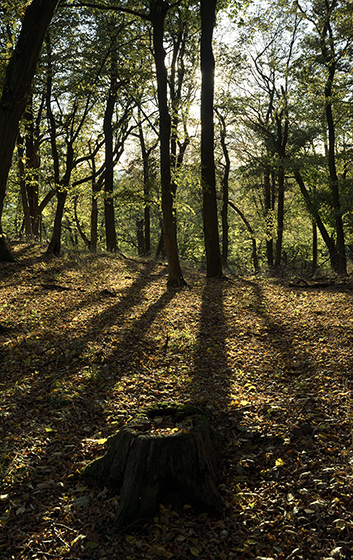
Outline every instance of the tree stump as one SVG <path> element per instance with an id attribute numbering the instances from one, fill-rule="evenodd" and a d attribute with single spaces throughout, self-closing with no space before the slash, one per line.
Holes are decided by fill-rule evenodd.
<path id="1" fill-rule="evenodd" d="M 216 486 L 220 436 L 209 425 L 206 418 L 200 410 L 189 405 L 159 404 L 143 409 L 136 417 L 107 441 L 108 450 L 105 455 L 89 464 L 82 474 L 88 481 L 108 487 L 121 496 L 116 518 L 116 527 L 123 528 L 130 524 L 148 519 L 154 515 L 160 503 L 174 495 L 199 510 L 218 515 L 222 513 L 222 502 Z"/>

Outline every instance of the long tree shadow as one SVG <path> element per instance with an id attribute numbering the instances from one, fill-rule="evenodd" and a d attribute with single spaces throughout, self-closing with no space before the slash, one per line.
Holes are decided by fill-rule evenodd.
<path id="1" fill-rule="evenodd" d="M 121 376 L 135 375 L 134 366 L 146 357 L 145 334 L 177 293 L 171 291 L 155 292 L 153 302 L 142 296 L 142 292 L 152 283 L 159 280 L 165 271 L 152 275 L 154 265 L 149 264 L 125 291 L 117 302 L 113 297 L 111 303 L 103 312 L 92 317 L 84 332 L 61 344 L 73 345 L 82 348 L 95 339 L 98 332 L 103 337 L 116 336 L 116 322 L 121 328 L 120 335 L 110 347 L 109 363 L 112 367 L 107 371 L 103 360 L 97 380 L 83 376 L 78 386 L 65 393 L 72 364 L 59 364 L 60 373 L 59 378 L 63 391 L 54 382 L 59 373 L 46 368 L 32 376 L 31 383 L 23 393 L 18 393 L 13 403 L 16 407 L 7 413 L 4 425 L 3 441 L 16 438 L 16 433 L 20 432 L 22 443 L 20 458 L 12 449 L 3 467 L 16 470 L 19 462 L 25 467 L 25 481 L 33 495 L 33 502 L 37 509 L 38 526 L 44 534 L 48 529 L 43 521 L 46 512 L 55 505 L 57 509 L 61 508 L 67 493 L 80 499 L 80 490 L 76 490 L 76 483 L 82 486 L 73 475 L 74 466 L 87 459 L 89 444 L 83 450 L 82 439 L 92 438 L 97 431 L 105 427 L 108 418 L 103 404 L 113 395 L 117 399 L 116 406 L 120 406 L 116 393 L 110 393 Z M 23 479 L 19 472 L 15 481 L 7 490 L 13 499 L 23 493 Z M 22 514 L 24 524 L 27 518 L 33 520 L 33 510 L 25 504 Z M 25 536 L 17 542 L 13 542 L 13 551 L 24 550 L 26 540 Z M 152 355 L 155 350 L 153 336 L 149 342 L 148 352 Z M 152 400 L 154 395 L 148 395 L 148 383 L 145 379 L 144 393 Z M 6 531 L 7 542 L 12 542 L 12 536 Z M 73 374 L 77 371 L 78 365 L 73 364 Z M 95 447 L 92 452 L 98 453 L 102 450 Z M 142 298 L 143 305 L 135 310 Z M 133 405 L 138 406 L 138 399 Z"/>
<path id="2" fill-rule="evenodd" d="M 144 334 L 153 321 L 174 296 L 174 292 L 164 292 L 151 306 L 147 299 L 142 310 L 132 311 L 141 299 L 141 292 L 165 272 L 151 276 L 154 266 L 150 264 L 145 267 L 132 285 L 128 287 L 117 302 L 105 308 L 102 313 L 95 314 L 82 332 L 80 330 L 72 336 L 64 333 L 56 339 L 54 361 L 44 362 L 37 362 L 35 371 L 24 364 L 18 374 L 8 375 L 8 380 L 2 382 L 4 393 L 9 389 L 12 394 L 9 404 L 5 408 L 4 435 L 9 438 L 18 431 L 19 427 L 29 435 L 48 425 L 65 425 L 68 417 L 65 411 L 70 411 L 69 418 L 75 418 L 79 427 L 91 422 L 101 423 L 103 406 L 97 402 L 103 402 L 122 374 L 133 373 L 134 365 L 141 355 Z M 109 351 L 108 362 L 111 367 L 104 369 L 104 352 L 99 357 L 96 352 L 91 356 L 95 370 L 87 371 L 84 366 L 90 363 L 90 357 L 85 355 L 89 342 L 96 342 L 100 349 L 104 345 Z M 28 356 L 37 351 L 37 346 L 28 341 Z M 83 370 L 78 387 L 76 375 L 79 370 Z M 115 327 L 120 329 L 118 337 L 116 334 Z M 40 359 L 45 360 L 47 354 L 43 354 Z"/>
<path id="3" fill-rule="evenodd" d="M 227 330 L 223 301 L 223 292 L 226 287 L 225 281 L 217 279 L 207 279 L 202 296 L 202 301 L 200 313 L 199 330 L 197 334 L 192 369 L 192 377 L 191 396 L 194 401 L 216 411 L 226 407 L 230 397 L 230 378 L 231 372 L 227 362 L 227 350 L 226 346 Z"/>

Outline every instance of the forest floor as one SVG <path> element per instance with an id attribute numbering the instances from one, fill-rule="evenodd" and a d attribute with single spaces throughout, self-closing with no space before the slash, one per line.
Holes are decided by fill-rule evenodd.
<path id="1" fill-rule="evenodd" d="M 207 280 L 203 271 L 184 269 L 189 288 L 177 291 L 166 290 L 167 268 L 161 263 L 103 255 L 69 254 L 59 259 L 48 259 L 39 248 L 19 244 L 15 249 L 19 263 L 0 264 L 0 355 L 1 423 L 0 558 L 8 560 L 66 559 L 95 560 L 125 559 L 291 559 L 295 560 L 346 559 L 353 557 L 353 312 L 353 286 L 349 280 L 324 287 L 290 286 L 287 280 L 256 277 L 230 277 L 226 280 Z M 219 489 L 224 505 L 224 517 L 215 519 L 186 505 L 177 510 L 167 504 L 161 506 L 155 517 L 139 528 L 132 526 L 123 532 L 114 530 L 114 520 L 120 499 L 97 487 L 87 488 L 80 474 L 86 463 L 103 454 L 105 440 L 145 405 L 164 401 L 196 404 L 206 412 L 211 425 L 225 435 Z"/>

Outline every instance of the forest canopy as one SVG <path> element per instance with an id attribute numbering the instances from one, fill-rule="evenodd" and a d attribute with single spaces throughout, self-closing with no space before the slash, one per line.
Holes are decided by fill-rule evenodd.
<path id="1" fill-rule="evenodd" d="M 16 96 L 14 69 L 27 20 L 29 41 L 31 13 L 43 0 L 21 3 L 5 0 L 1 2 L 0 42 L 0 106 L 1 204 L 1 240 L 40 240 L 51 254 L 60 254 L 62 247 L 86 248 L 94 252 L 104 250 L 132 255 L 167 255 L 171 277 L 182 283 L 180 260 L 206 265 L 208 276 L 219 276 L 223 267 L 255 271 L 285 267 L 310 274 L 328 266 L 337 273 L 346 275 L 353 248 L 352 193 L 352 170 L 353 4 L 347 0 L 288 0 L 249 2 L 202 0 L 116 2 L 108 0 L 96 2 L 64 1 L 47 3 L 47 20 L 43 25 L 41 46 L 37 38 L 38 62 L 33 66 L 33 59 L 20 62 L 27 68 L 32 64 L 34 77 L 23 86 L 27 98 L 15 129 L 13 154 L 1 151 L 6 142 L 5 113 L 13 124 L 15 108 L 8 108 Z M 4 173 L 11 154 L 8 176 Z"/>

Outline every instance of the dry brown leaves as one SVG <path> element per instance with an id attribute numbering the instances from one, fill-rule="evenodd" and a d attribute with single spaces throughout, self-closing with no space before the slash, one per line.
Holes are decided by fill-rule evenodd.
<path id="1" fill-rule="evenodd" d="M 17 246 L 20 264 L 0 264 L 1 454 L 0 466 L 3 480 L 0 499 L 1 514 L 0 557 L 7 560 L 62 559 L 158 559 L 169 558 L 232 559 L 349 559 L 352 554 L 353 405 L 351 395 L 353 352 L 352 286 L 317 289 L 291 287 L 259 278 L 234 278 L 227 281 L 207 280 L 196 270 L 185 271 L 190 287 L 173 293 L 166 290 L 166 267 L 160 263 L 78 254 L 47 261 L 37 248 Z M 117 534 L 112 527 L 119 500 L 102 489 L 84 487 L 78 472 L 87 462 L 103 453 L 105 439 L 129 419 L 140 407 L 161 401 L 190 402 L 205 409 L 213 426 L 226 434 L 220 488 L 225 507 L 224 518 L 216 520 L 195 512 L 186 504 L 180 512 L 166 505 L 144 527 Z"/>

